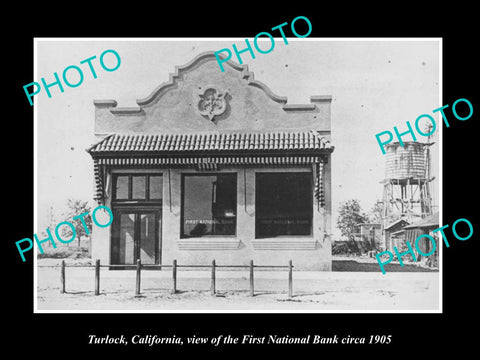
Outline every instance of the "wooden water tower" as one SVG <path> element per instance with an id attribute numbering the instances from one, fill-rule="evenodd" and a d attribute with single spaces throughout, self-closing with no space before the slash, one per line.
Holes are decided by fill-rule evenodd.
<path id="1" fill-rule="evenodd" d="M 430 153 L 429 148 L 433 143 L 412 142 L 403 142 L 404 146 L 400 146 L 399 142 L 387 144 L 385 148 L 386 167 L 385 178 L 382 182 L 384 186 L 383 199 L 383 227 L 384 229 L 394 222 L 400 219 L 406 220 L 410 224 L 413 222 L 432 214 L 432 206 L 433 202 L 432 197 L 431 183 L 434 178 L 430 176 Z"/>

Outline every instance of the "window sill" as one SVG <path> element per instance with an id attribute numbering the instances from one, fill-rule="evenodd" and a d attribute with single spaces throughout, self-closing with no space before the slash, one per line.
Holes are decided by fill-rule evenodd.
<path id="1" fill-rule="evenodd" d="M 240 239 L 216 238 L 191 238 L 187 239 L 181 239 L 177 241 L 178 246 L 179 250 L 235 250 L 239 249 L 240 245 Z"/>
<path id="2" fill-rule="evenodd" d="M 317 240 L 313 238 L 289 238 L 280 237 L 276 238 L 268 238 L 256 239 L 252 240 L 254 250 L 315 250 L 317 246 Z"/>

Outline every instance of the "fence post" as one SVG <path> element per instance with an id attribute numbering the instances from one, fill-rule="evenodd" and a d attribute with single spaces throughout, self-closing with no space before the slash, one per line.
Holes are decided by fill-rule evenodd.
<path id="1" fill-rule="evenodd" d="M 141 271 L 141 260 L 139 259 L 137 259 L 136 268 L 136 281 L 135 296 L 139 296 L 140 294 L 140 289 Z"/>
<path id="2" fill-rule="evenodd" d="M 65 261 L 63 260 L 62 259 L 61 266 L 60 278 L 61 282 L 60 293 L 63 294 L 65 293 Z"/>
<path id="3" fill-rule="evenodd" d="M 95 295 L 99 295 L 100 279 L 100 261 L 98 258 L 95 263 Z"/>
<path id="4" fill-rule="evenodd" d="M 213 297 L 216 293 L 216 288 L 215 267 L 216 267 L 215 260 L 212 260 L 211 277 L 211 294 Z"/>
<path id="5" fill-rule="evenodd" d="M 289 260 L 288 271 L 288 282 L 289 286 L 288 293 L 288 298 L 291 299 L 293 295 L 293 279 L 292 272 L 293 274 L 292 268 L 293 268 L 292 264 L 292 260 Z"/>
<path id="6" fill-rule="evenodd" d="M 250 260 L 250 296 L 253 297 L 254 295 L 254 275 L 253 268 L 254 270 L 253 260 Z"/>
<path id="7" fill-rule="evenodd" d="M 175 258 L 173 261 L 172 271 L 173 281 L 173 288 L 172 292 L 174 295 L 177 291 L 177 261 Z"/>

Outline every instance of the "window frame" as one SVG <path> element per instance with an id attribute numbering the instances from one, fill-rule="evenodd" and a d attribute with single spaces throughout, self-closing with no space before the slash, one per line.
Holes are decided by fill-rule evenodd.
<path id="1" fill-rule="evenodd" d="M 238 172 L 212 172 L 196 173 L 188 172 L 181 174 L 181 180 L 180 203 L 180 240 L 187 239 L 204 239 L 208 238 L 212 239 L 227 238 L 236 238 L 238 234 L 238 191 L 239 187 L 238 180 Z M 234 202 L 235 204 L 234 208 L 235 214 L 235 230 L 234 234 L 209 235 L 197 236 L 192 236 L 184 234 L 184 220 L 185 198 L 185 178 L 191 176 L 221 176 L 224 175 L 231 176 L 235 178 L 235 198 Z"/>
<path id="2" fill-rule="evenodd" d="M 163 175 L 162 173 L 144 172 L 116 172 L 112 174 L 112 203 L 119 204 L 143 203 L 156 204 L 163 203 L 163 187 L 164 189 Z M 162 188 L 161 186 L 162 197 L 159 199 L 150 199 L 150 178 L 153 176 L 158 176 L 162 178 Z M 145 198 L 133 198 L 133 176 L 143 176 L 145 179 Z M 117 199 L 117 182 L 119 176 L 124 176 L 128 177 L 127 192 L 127 199 Z"/>
<path id="3" fill-rule="evenodd" d="M 259 241 L 278 238 L 314 238 L 314 203 L 313 187 L 314 185 L 313 172 L 309 171 L 255 171 L 255 178 L 254 182 L 255 186 L 254 202 L 255 206 L 254 235 L 254 240 Z M 295 235 L 289 234 L 277 235 L 259 236 L 258 215 L 257 207 L 258 205 L 258 179 L 257 174 L 281 175 L 304 174 L 308 174 L 310 181 L 310 186 L 308 191 L 310 192 L 310 202 L 309 206 L 310 214 L 309 219 L 310 221 L 309 234 L 303 234 Z"/>

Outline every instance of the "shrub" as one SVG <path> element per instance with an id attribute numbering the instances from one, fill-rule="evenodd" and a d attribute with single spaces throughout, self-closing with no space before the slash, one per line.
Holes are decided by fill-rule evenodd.
<path id="1" fill-rule="evenodd" d="M 76 259 L 87 258 L 89 257 L 88 252 L 88 248 L 81 248 L 64 246 L 60 246 L 56 248 L 49 248 L 45 249 L 43 254 L 39 253 L 37 255 L 37 259 L 48 258 L 69 258 Z"/>

